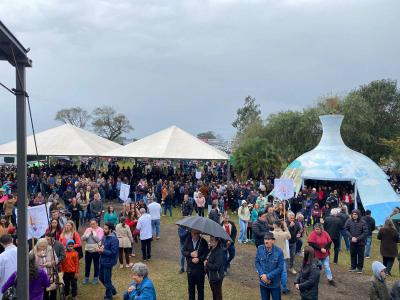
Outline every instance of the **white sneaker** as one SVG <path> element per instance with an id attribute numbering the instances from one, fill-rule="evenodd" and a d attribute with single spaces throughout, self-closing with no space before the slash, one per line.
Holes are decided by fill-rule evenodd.
<path id="1" fill-rule="evenodd" d="M 290 271 L 289 272 L 294 275 L 298 274 L 297 273 L 297 271 L 293 268 L 288 270 Z"/>

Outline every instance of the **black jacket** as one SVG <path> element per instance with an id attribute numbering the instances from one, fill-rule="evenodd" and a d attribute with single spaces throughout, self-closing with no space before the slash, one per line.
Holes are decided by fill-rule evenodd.
<path id="1" fill-rule="evenodd" d="M 310 265 L 303 267 L 297 276 L 294 283 L 299 285 L 300 294 L 302 300 L 318 300 L 318 288 L 320 276 L 320 269 L 315 262 Z"/>
<path id="2" fill-rule="evenodd" d="M 331 238 L 332 239 L 339 240 L 340 238 L 340 231 L 343 230 L 344 226 L 342 221 L 340 217 L 338 216 L 333 216 L 331 215 L 327 217 L 324 222 L 324 228 Z"/>
<path id="3" fill-rule="evenodd" d="M 255 242 L 255 244 L 258 248 L 258 246 L 263 244 L 264 242 L 264 237 L 267 232 L 269 232 L 269 228 L 267 222 L 264 222 L 259 219 L 252 224 L 252 229 Z"/>
<path id="4" fill-rule="evenodd" d="M 368 231 L 369 229 L 368 237 L 372 236 L 372 232 L 375 230 L 375 226 L 376 227 L 374 218 L 373 218 L 370 216 L 364 216 L 363 218 L 362 216 L 362 220 L 367 224 Z"/>
<path id="5" fill-rule="evenodd" d="M 182 251 L 183 256 L 186 257 L 187 263 L 187 268 L 188 272 L 196 270 L 199 271 L 203 271 L 204 273 L 204 262 L 207 256 L 209 251 L 208 246 L 208 244 L 205 239 L 201 238 L 199 240 L 196 245 L 196 249 L 193 247 L 193 244 L 191 235 L 189 235 L 186 240 L 184 245 Z M 195 264 L 195 263 L 192 262 L 191 252 L 196 251 L 197 249 L 198 253 L 199 262 Z"/>
<path id="6" fill-rule="evenodd" d="M 232 243 L 235 243 L 236 238 L 237 234 L 237 229 L 235 223 L 231 221 L 228 221 L 231 226 L 231 229 L 230 236 L 232 240 L 231 244 Z M 225 229 L 224 224 L 222 221 L 221 225 L 225 231 Z"/>
<path id="7" fill-rule="evenodd" d="M 364 221 L 360 219 L 360 215 L 359 213 L 359 218 L 355 221 L 351 218 L 346 221 L 345 228 L 347 234 L 350 240 L 351 243 L 351 237 L 355 237 L 357 238 L 357 242 L 355 242 L 359 245 L 364 245 L 369 232 L 367 225 Z"/>
<path id="8" fill-rule="evenodd" d="M 289 242 L 291 244 L 296 243 L 298 238 L 297 239 L 297 234 L 299 234 L 301 230 L 301 228 L 297 221 L 294 221 L 294 223 L 295 225 L 291 227 L 290 225 L 290 221 L 288 220 L 287 219 L 286 223 L 289 231 L 291 235 L 291 239 L 290 237 Z"/>
<path id="9" fill-rule="evenodd" d="M 220 220 L 220 215 L 217 209 L 213 209 L 211 210 L 210 211 L 208 216 L 209 218 L 210 219 L 219 224 Z"/>
<path id="10" fill-rule="evenodd" d="M 211 250 L 207 259 L 206 270 L 207 275 L 210 282 L 217 282 L 222 280 L 224 276 L 224 253 L 223 249 L 219 246 L 214 249 Z"/>
<path id="11" fill-rule="evenodd" d="M 186 202 L 182 202 L 181 210 L 182 212 L 182 216 L 191 216 L 193 211 L 193 207 L 191 203 L 188 201 Z"/>

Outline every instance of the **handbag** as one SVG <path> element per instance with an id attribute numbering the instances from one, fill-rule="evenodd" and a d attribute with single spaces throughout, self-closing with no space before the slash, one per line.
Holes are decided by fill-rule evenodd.
<path id="1" fill-rule="evenodd" d="M 78 252 L 78 254 L 79 260 L 83 258 L 84 254 L 83 256 L 83 251 L 82 246 L 80 246 L 74 249 Z"/>
<path id="2" fill-rule="evenodd" d="M 15 280 L 13 284 L 8 289 L 7 288 L 3 294 L 2 299 L 3 300 L 17 300 L 17 278 L 15 278 Z"/>

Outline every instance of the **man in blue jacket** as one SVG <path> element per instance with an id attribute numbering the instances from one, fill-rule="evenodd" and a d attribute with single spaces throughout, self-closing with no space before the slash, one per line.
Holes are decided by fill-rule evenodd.
<path id="1" fill-rule="evenodd" d="M 106 223 L 103 228 L 104 236 L 101 242 L 102 247 L 99 247 L 98 251 L 100 254 L 100 262 L 99 279 L 106 289 L 104 300 L 109 300 L 113 298 L 113 296 L 117 294 L 116 290 L 112 283 L 112 268 L 116 265 L 119 251 L 119 242 L 114 232 L 115 227 L 113 223 Z"/>
<path id="2" fill-rule="evenodd" d="M 281 300 L 281 289 L 280 287 L 281 277 L 283 270 L 284 260 L 283 251 L 279 248 L 274 245 L 275 239 L 273 233 L 267 232 L 264 237 L 264 245 L 261 245 L 257 248 L 257 252 L 255 262 L 256 269 L 259 276 L 260 291 L 262 300 L 270 300 L 272 295 L 272 300 Z"/>

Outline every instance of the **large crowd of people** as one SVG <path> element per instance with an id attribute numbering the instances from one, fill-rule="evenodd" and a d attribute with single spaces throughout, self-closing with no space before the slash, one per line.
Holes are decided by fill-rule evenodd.
<path id="1" fill-rule="evenodd" d="M 60 164 L 29 169 L 27 190 L 30 196 L 30 207 L 47 203 L 49 207 L 49 226 L 43 237 L 30 240 L 30 273 L 31 299 L 55 299 L 60 292 L 77 300 L 79 279 L 85 285 L 102 283 L 105 289 L 104 299 L 112 299 L 117 293 L 112 281 L 112 269 L 119 261 L 119 267 L 132 269 L 132 282 L 123 295 L 124 299 L 156 299 L 156 291 L 148 275 L 149 271 L 145 263 L 152 259 L 152 243 L 161 238 L 160 224 L 163 217 L 177 212 L 171 208 L 179 208 L 179 216 L 185 217 L 195 215 L 207 217 L 216 222 L 225 230 L 232 240 L 228 241 L 212 237 L 207 242 L 198 231 L 178 227 L 181 255 L 179 273 L 187 273 L 189 299 L 204 299 L 204 283 L 207 276 L 214 300 L 222 299 L 222 283 L 225 276 L 229 275 L 236 251 L 235 243 L 255 245 L 255 268 L 258 273 L 261 299 L 280 299 L 282 294 L 290 293 L 292 287 L 300 291 L 301 299 L 318 299 L 318 289 L 320 274 L 322 268 L 330 285 L 337 286 L 330 264 L 338 264 L 340 251 L 348 251 L 350 258 L 349 272 L 363 273 L 365 260 L 370 257 L 372 233 L 377 228 L 370 210 L 365 211 L 350 186 L 317 182 L 307 182 L 296 196 L 286 201 L 279 201 L 269 194 L 273 189 L 273 176 L 265 180 L 250 180 L 243 182 L 237 181 L 226 163 L 208 163 L 200 166 L 196 161 L 174 163 L 168 162 L 138 162 L 135 167 L 122 168 L 112 162 L 96 176 L 96 172 L 88 162 L 77 166 Z M 11 293 L 16 284 L 16 208 L 17 202 L 15 191 L 18 184 L 15 167 L 0 168 L 0 293 Z M 384 285 L 385 276 L 390 276 L 397 256 L 398 231 L 389 218 L 376 236 L 381 242 L 382 265 L 374 262 L 374 283 L 371 287 L 371 295 Z M 122 201 L 119 197 L 122 182 L 131 186 L 128 200 Z M 140 241 L 141 263 L 134 264 L 132 258 L 140 255 L 136 250 Z M 82 258 L 84 263 L 84 278 L 79 278 L 79 262 Z M 288 273 L 296 276 L 291 286 L 288 281 Z M 196 178 L 196 170 L 201 170 L 202 178 Z M 238 223 L 232 221 L 232 215 L 237 215 Z M 398 180 L 392 173 L 391 180 Z"/>

